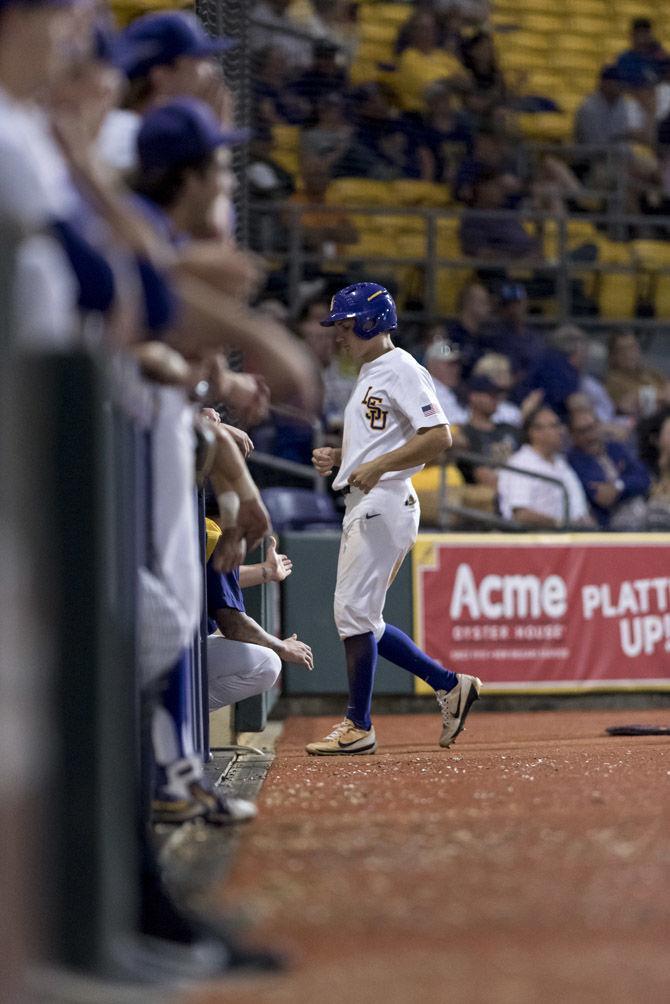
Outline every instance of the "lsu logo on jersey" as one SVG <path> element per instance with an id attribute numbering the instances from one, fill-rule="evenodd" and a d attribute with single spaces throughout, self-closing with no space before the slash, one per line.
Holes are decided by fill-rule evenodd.
<path id="1" fill-rule="evenodd" d="M 361 403 L 367 407 L 365 415 L 370 424 L 371 429 L 380 431 L 385 429 L 387 420 L 388 411 L 381 407 L 383 399 L 379 396 L 375 396 L 371 394 L 372 388 L 370 384 Z"/>

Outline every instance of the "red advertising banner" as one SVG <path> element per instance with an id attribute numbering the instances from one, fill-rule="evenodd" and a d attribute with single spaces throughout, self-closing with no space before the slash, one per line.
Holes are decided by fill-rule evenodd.
<path id="1" fill-rule="evenodd" d="M 670 534 L 595 534 L 564 536 L 536 535 L 439 535 L 420 535 L 413 552 L 415 639 L 426 652 L 449 668 L 481 677 L 487 683 L 487 692 L 566 691 L 592 689 L 670 689 Z"/>

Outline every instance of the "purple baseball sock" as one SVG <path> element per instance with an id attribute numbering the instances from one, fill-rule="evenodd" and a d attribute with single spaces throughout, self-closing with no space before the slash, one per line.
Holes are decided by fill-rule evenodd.
<path id="1" fill-rule="evenodd" d="M 377 662 L 377 643 L 372 632 L 362 634 L 344 639 L 349 687 L 349 704 L 345 715 L 358 727 L 367 730 L 371 728 L 370 712 L 374 679 Z"/>
<path id="2" fill-rule="evenodd" d="M 455 673 L 442 667 L 439 663 L 428 656 L 403 632 L 395 626 L 388 624 L 378 644 L 379 655 L 423 680 L 435 690 L 442 690 L 449 691 L 455 687 L 458 681 Z"/>

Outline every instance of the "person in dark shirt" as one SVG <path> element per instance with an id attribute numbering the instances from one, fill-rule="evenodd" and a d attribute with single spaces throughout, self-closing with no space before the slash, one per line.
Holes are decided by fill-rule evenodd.
<path id="1" fill-rule="evenodd" d="M 408 112 L 402 117 L 405 126 L 416 145 L 424 150 L 423 156 L 429 157 L 426 173 L 430 180 L 452 184 L 455 177 L 458 160 L 472 143 L 472 131 L 470 123 L 466 115 L 454 106 L 454 89 L 448 80 L 439 80 L 427 88 L 425 95 L 425 110 L 421 112 Z"/>
<path id="2" fill-rule="evenodd" d="M 459 348 L 464 378 L 468 378 L 475 363 L 486 349 L 486 337 L 492 312 L 490 294 L 483 284 L 477 281 L 466 283 L 459 296 L 459 315 L 447 325 L 447 338 Z"/>
<path id="3" fill-rule="evenodd" d="M 643 527 L 645 508 L 644 501 L 651 487 L 651 477 L 643 463 L 634 457 L 623 444 L 605 440 L 601 425 L 594 413 L 582 409 L 571 414 L 569 429 L 573 444 L 568 454 L 568 461 L 579 477 L 598 524 L 602 529 L 621 530 L 634 530 Z"/>
<path id="4" fill-rule="evenodd" d="M 470 416 L 469 421 L 463 426 L 461 431 L 470 451 L 480 454 L 495 462 L 506 462 L 519 445 L 519 430 L 506 423 L 494 423 L 493 416 L 497 408 L 500 397 L 500 389 L 488 376 L 474 376 L 469 380 L 467 393 Z M 492 489 L 497 489 L 498 475 L 496 468 L 468 460 L 461 460 L 459 467 L 467 483 L 489 485 Z"/>
<path id="5" fill-rule="evenodd" d="M 327 39 L 323 39 L 316 42 L 314 46 L 312 65 L 299 76 L 290 86 L 290 90 L 311 106 L 312 112 L 319 100 L 329 93 L 343 93 L 347 85 L 347 73 L 337 64 L 338 47 Z"/>
<path id="6" fill-rule="evenodd" d="M 537 239 L 529 235 L 519 219 L 511 215 L 498 215 L 496 211 L 507 207 L 508 191 L 505 175 L 496 169 L 481 168 L 473 182 L 471 207 L 477 212 L 464 212 L 460 228 L 460 242 L 463 253 L 468 256 L 505 262 L 523 260 L 531 262 L 541 260 L 541 247 Z"/>
<path id="7" fill-rule="evenodd" d="M 510 358 L 514 380 L 514 386 L 511 397 L 516 403 L 520 403 L 530 388 L 527 379 L 529 374 L 533 372 L 545 346 L 542 336 L 527 324 L 528 300 L 526 290 L 522 283 L 503 283 L 499 290 L 495 323 L 485 341 L 487 350 L 500 353 Z"/>

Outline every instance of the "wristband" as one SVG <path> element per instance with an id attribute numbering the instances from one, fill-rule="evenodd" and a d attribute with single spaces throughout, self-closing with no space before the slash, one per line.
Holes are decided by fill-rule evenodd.
<path id="1" fill-rule="evenodd" d="M 240 507 L 240 499 L 236 491 L 228 490 L 217 495 L 217 502 L 219 509 L 221 526 L 223 530 L 232 528 L 236 526 Z"/>

